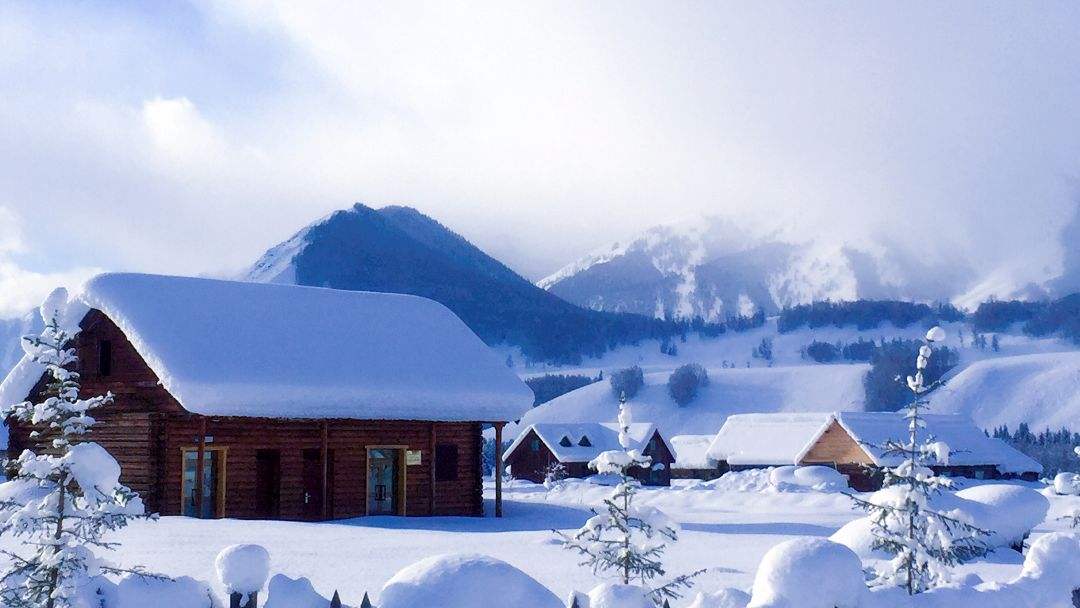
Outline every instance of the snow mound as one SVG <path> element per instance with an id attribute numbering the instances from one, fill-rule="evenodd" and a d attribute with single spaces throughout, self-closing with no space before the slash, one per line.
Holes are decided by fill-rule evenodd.
<path id="1" fill-rule="evenodd" d="M 681 407 L 670 397 L 666 385 L 670 372 L 649 373 L 645 375 L 645 385 L 631 400 L 635 420 L 655 423 L 663 436 L 715 434 L 730 414 L 762 412 L 830 412 L 839 409 L 862 410 L 864 395 L 862 380 L 869 365 L 830 365 L 727 369 L 716 367 L 708 367 L 710 382 L 691 404 Z M 514 438 L 525 428 L 534 423 L 610 422 L 616 419 L 619 403 L 608 381 L 591 384 L 561 396 L 528 411 L 516 425 L 507 425 L 505 435 Z M 817 387 L 812 391 L 806 391 L 807 386 Z"/>
<path id="2" fill-rule="evenodd" d="M 1059 495 L 1080 495 L 1080 474 L 1068 472 L 1061 472 L 1056 475 L 1053 482 L 1054 491 Z"/>
<path id="3" fill-rule="evenodd" d="M 825 492 L 833 492 L 842 491 L 848 488 L 847 478 L 831 467 L 813 465 L 811 466 L 782 466 L 771 469 L 769 473 L 769 480 L 772 485 L 781 490 L 791 487 L 810 489 Z"/>
<path id="4" fill-rule="evenodd" d="M 589 601 L 588 608 L 655 608 L 655 604 L 648 598 L 649 590 L 641 586 L 610 583 L 604 583 L 591 590 L 588 595 Z"/>
<path id="5" fill-rule="evenodd" d="M 845 546 L 819 538 L 799 538 L 781 543 L 773 548 L 763 557 L 755 576 L 749 608 L 858 608 L 869 593 L 864 581 L 861 563 L 857 555 Z"/>
<path id="6" fill-rule="evenodd" d="M 1048 500 L 1036 490 L 1016 485 L 1000 484 L 988 484 L 968 488 L 955 493 L 944 492 L 931 498 L 931 507 L 935 510 L 969 522 L 977 527 L 992 532 L 984 539 L 989 548 L 1019 546 L 1034 527 L 1043 522 L 1050 505 Z M 863 558 L 884 559 L 890 557 L 883 552 L 873 549 L 874 536 L 872 523 L 869 515 L 849 522 L 830 536 L 830 540 L 847 547 Z M 891 504 L 900 488 L 892 487 L 877 491 L 867 499 L 874 504 Z"/>
<path id="7" fill-rule="evenodd" d="M 266 582 L 269 574 L 270 562 L 269 552 L 262 546 L 255 544 L 236 544 L 223 549 L 217 556 L 215 560 L 215 566 L 219 580 L 229 592 L 247 595 L 258 592 Z"/>
<path id="8" fill-rule="evenodd" d="M 217 608 L 221 605 L 214 596 L 206 583 L 184 576 L 169 580 L 165 580 L 135 575 L 130 575 L 123 578 L 113 590 L 105 595 L 114 595 L 113 601 L 104 604 L 112 608 L 145 608 L 149 606 L 157 606 L 171 608 Z"/>
<path id="9" fill-rule="evenodd" d="M 314 589 L 309 579 L 302 577 L 294 579 L 278 573 L 269 581 L 267 602 L 263 608 L 328 608 L 330 600 L 318 594 Z"/>
<path id="10" fill-rule="evenodd" d="M 693 601 L 687 608 L 746 608 L 750 600 L 750 595 L 738 589 L 732 588 L 725 588 L 713 593 L 698 593 Z"/>
<path id="11" fill-rule="evenodd" d="M 974 363 L 958 373 L 940 390 L 935 392 L 931 398 L 931 405 L 934 412 L 963 414 L 971 418 L 980 428 L 989 429 L 1004 425 L 1014 428 L 1019 422 L 1026 422 L 1034 429 L 1072 427 L 1080 416 L 1080 352 L 1073 351 L 992 358 Z"/>
<path id="12" fill-rule="evenodd" d="M 380 593 L 378 607 L 383 608 L 500 608 L 508 605 L 517 608 L 563 608 L 562 602 L 549 590 L 527 574 L 505 562 L 488 556 L 473 554 L 449 554 L 424 559 L 400 570 L 385 584 Z"/>

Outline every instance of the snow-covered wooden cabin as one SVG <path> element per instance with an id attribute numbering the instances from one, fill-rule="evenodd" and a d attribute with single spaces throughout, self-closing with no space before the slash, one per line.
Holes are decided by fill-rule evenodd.
<path id="1" fill-rule="evenodd" d="M 733 415 L 728 418 L 709 447 L 708 454 L 721 471 L 788 465 L 827 465 L 848 476 L 851 487 L 860 491 L 876 490 L 881 484 L 880 468 L 899 465 L 899 457 L 884 455 L 878 447 L 890 439 L 903 440 L 907 435 L 907 422 L 899 412 L 838 412 L 834 413 L 773 413 Z M 927 427 L 921 436 L 943 442 L 954 452 L 947 463 L 931 466 L 938 475 L 986 479 L 1008 478 L 1037 479 L 1043 468 L 1039 463 L 1001 440 L 989 437 L 965 416 L 930 414 L 926 416 Z"/>
<path id="2" fill-rule="evenodd" d="M 87 439 L 101 443 L 122 464 L 122 481 L 141 494 L 149 508 L 166 515 L 315 520 L 367 515 L 482 515 L 481 424 L 501 425 L 520 416 L 532 406 L 532 391 L 452 312 L 434 301 L 414 296 L 136 274 L 105 274 L 94 277 L 70 303 L 66 322 L 74 331 L 84 396 L 112 392 L 116 401 L 92 413 L 99 421 Z M 0 386 L 0 402 L 34 399 L 41 390 L 42 369 L 24 358 Z M 11 424 L 8 453 L 15 455 L 33 444 L 27 427 Z"/>
<path id="3" fill-rule="evenodd" d="M 670 438 L 669 442 L 675 451 L 675 461 L 672 465 L 672 479 L 687 479 L 712 480 L 722 475 L 715 463 L 708 455 L 708 449 L 716 435 L 679 435 Z"/>
<path id="4" fill-rule="evenodd" d="M 587 465 L 603 451 L 624 449 L 619 444 L 619 425 L 615 423 L 536 423 L 524 428 L 506 452 L 506 461 L 514 477 L 533 481 L 539 483 L 544 481 L 546 473 L 553 464 L 562 463 L 567 477 L 583 478 L 595 473 Z M 649 469 L 640 468 L 632 469 L 630 474 L 645 485 L 670 485 L 671 467 L 674 460 L 674 452 L 653 423 L 632 423 L 629 430 L 630 447 L 653 459 Z"/>

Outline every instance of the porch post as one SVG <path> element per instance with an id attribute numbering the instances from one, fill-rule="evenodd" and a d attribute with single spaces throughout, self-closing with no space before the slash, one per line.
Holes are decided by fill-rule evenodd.
<path id="1" fill-rule="evenodd" d="M 200 416 L 199 421 L 199 428 L 198 451 L 196 461 L 195 488 L 195 499 L 196 517 L 203 518 L 204 494 L 204 477 L 205 455 L 207 425 L 205 416 Z"/>
<path id="2" fill-rule="evenodd" d="M 495 468 L 494 472 L 495 482 L 495 517 L 501 518 L 503 516 L 502 499 L 502 477 L 504 468 L 503 459 L 502 432 L 505 422 L 494 422 L 495 434 Z"/>
<path id="3" fill-rule="evenodd" d="M 321 428 L 321 456 L 322 472 L 321 499 L 322 511 L 321 516 L 324 521 L 329 518 L 328 492 L 328 484 L 329 480 L 328 469 L 328 420 L 323 420 Z"/>

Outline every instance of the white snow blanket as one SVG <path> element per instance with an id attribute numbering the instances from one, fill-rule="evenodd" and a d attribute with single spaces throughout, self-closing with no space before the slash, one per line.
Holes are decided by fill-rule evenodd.
<path id="1" fill-rule="evenodd" d="M 437 302 L 414 296 L 140 274 L 103 274 L 90 279 L 69 304 L 65 325 L 75 329 L 89 309 L 102 310 L 124 333 L 167 390 L 188 410 L 197 414 L 295 418 L 405 419 L 457 421 L 514 421 L 532 407 L 532 391 L 454 314 Z M 0 385 L 0 404 L 24 401 L 43 370 L 25 357 Z"/>
<path id="2" fill-rule="evenodd" d="M 823 492 L 831 492 L 842 491 L 848 488 L 847 477 L 830 467 L 813 465 L 800 467 L 792 466 L 784 466 L 771 469 L 769 473 L 770 483 L 779 489 L 784 490 L 791 486 L 810 489 Z"/>
<path id="3" fill-rule="evenodd" d="M 1056 475 L 1053 481 L 1053 487 L 1055 492 L 1060 495 L 1080 495 L 1080 474 L 1068 472 L 1061 472 Z"/>
<path id="4" fill-rule="evenodd" d="M 679 435 L 670 438 L 669 442 L 674 449 L 676 461 L 673 465 L 672 469 L 701 469 L 712 468 L 716 467 L 716 462 L 708 457 L 707 451 L 715 435 Z"/>
<path id="5" fill-rule="evenodd" d="M 517 608 L 563 608 L 562 602 L 550 591 L 530 576 L 501 560 L 479 554 L 450 554 L 428 558 L 403 568 L 386 583 L 379 594 L 378 607 L 383 608 L 499 608 L 510 606 Z"/>
<path id="6" fill-rule="evenodd" d="M 278 573 L 270 581 L 268 587 L 268 596 L 264 608 L 328 608 L 330 600 L 317 593 L 309 579 L 302 577 L 294 579 Z"/>
<path id="7" fill-rule="evenodd" d="M 588 595 L 589 602 L 586 608 L 655 608 L 655 604 L 649 599 L 649 590 L 641 586 L 610 583 L 604 583 L 591 590 Z"/>

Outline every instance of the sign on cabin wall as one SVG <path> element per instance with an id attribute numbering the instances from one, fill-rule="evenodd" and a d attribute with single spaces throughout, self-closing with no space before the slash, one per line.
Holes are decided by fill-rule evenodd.
<path id="1" fill-rule="evenodd" d="M 409 466 L 420 465 L 422 461 L 421 456 L 422 452 L 419 450 L 406 450 L 406 465 Z"/>

